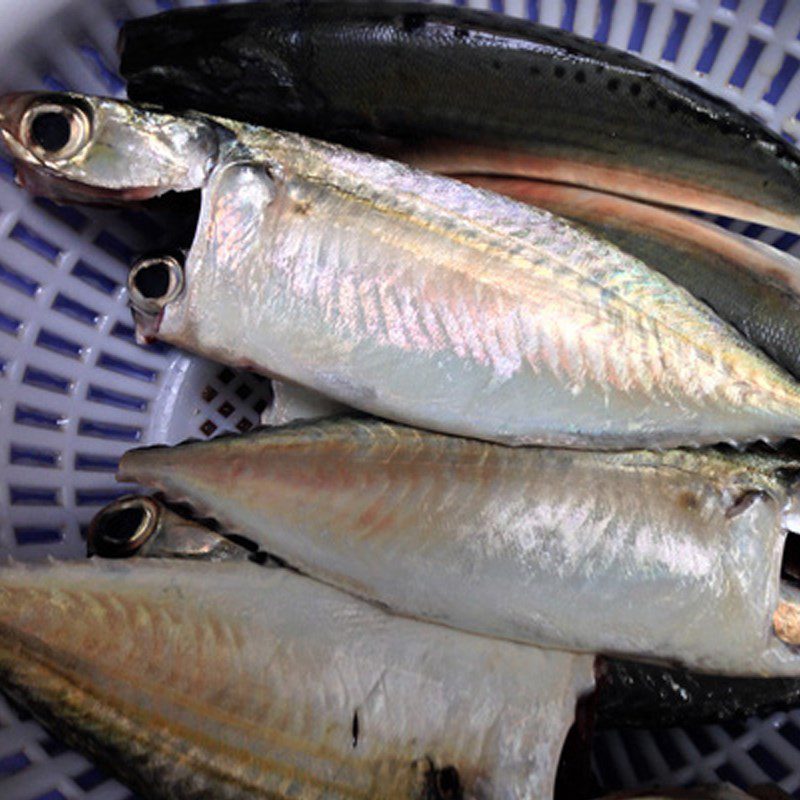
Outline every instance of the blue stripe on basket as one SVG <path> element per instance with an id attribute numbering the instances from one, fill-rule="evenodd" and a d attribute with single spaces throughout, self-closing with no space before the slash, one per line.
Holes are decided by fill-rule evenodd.
<path id="1" fill-rule="evenodd" d="M 762 22 L 773 27 L 774 27 L 783 12 L 785 5 L 785 0 L 766 0 L 762 8 L 759 18 Z"/>
<path id="2" fill-rule="evenodd" d="M 683 12 L 675 11 L 673 15 L 671 26 L 661 55 L 662 59 L 675 63 L 686 32 L 690 20 L 690 16 Z"/>
<path id="3" fill-rule="evenodd" d="M 79 422 L 78 429 L 78 435 L 129 442 L 135 442 L 140 440 L 142 432 L 141 428 L 138 427 L 82 418 Z"/>
<path id="4" fill-rule="evenodd" d="M 608 41 L 613 13 L 615 0 L 600 0 L 599 7 L 599 14 L 597 26 L 594 37 L 598 41 L 604 43 Z"/>
<path id="5" fill-rule="evenodd" d="M 96 326 L 100 318 L 100 314 L 81 303 L 59 292 L 52 304 L 52 308 L 56 311 L 85 324 L 92 326 Z"/>
<path id="6" fill-rule="evenodd" d="M 0 155 L 0 176 L 13 181 L 15 170 L 12 162 L 4 156 Z"/>
<path id="7" fill-rule="evenodd" d="M 39 234 L 35 232 L 19 221 L 9 234 L 10 238 L 15 240 L 26 247 L 33 252 L 52 262 L 56 260 L 60 252 L 56 246 Z"/>
<path id="8" fill-rule="evenodd" d="M 22 404 L 15 405 L 14 420 L 17 424 L 46 428 L 54 430 L 61 430 L 66 421 L 66 419 L 56 412 L 51 412 L 31 406 Z"/>
<path id="9" fill-rule="evenodd" d="M 30 505 L 55 506 L 59 505 L 59 489 L 36 486 L 9 486 L 10 499 L 11 505 Z"/>
<path id="10" fill-rule="evenodd" d="M 72 778 L 72 780 L 85 792 L 90 792 L 97 787 L 108 781 L 108 777 L 101 771 L 94 767 L 92 767 Z"/>
<path id="11" fill-rule="evenodd" d="M 28 385 L 45 390 L 63 394 L 68 394 L 72 384 L 71 380 L 67 378 L 51 372 L 28 365 L 26 368 L 23 378 L 23 382 Z"/>
<path id="12" fill-rule="evenodd" d="M 568 31 L 572 31 L 574 28 L 576 12 L 577 0 L 563 0 L 564 7 L 564 11 L 561 22 L 561 28 Z"/>
<path id="13" fill-rule="evenodd" d="M 10 453 L 9 460 L 11 464 L 19 466 L 25 466 L 47 468 L 53 468 L 58 466 L 60 461 L 60 455 L 59 451 L 51 449 L 35 447 L 28 444 L 22 445 L 16 444 L 12 444 L 10 448 Z"/>
<path id="14" fill-rule="evenodd" d="M 0 332 L 4 332 L 13 335 L 17 334 L 22 324 L 22 321 L 3 312 L 0 312 Z"/>
<path id="15" fill-rule="evenodd" d="M 118 457 L 98 455 L 87 453 L 79 453 L 75 455 L 74 463 L 75 469 L 83 471 L 104 472 L 116 473 L 119 463 Z"/>
<path id="16" fill-rule="evenodd" d="M 800 236 L 796 234 L 787 232 L 774 242 L 773 246 L 785 251 L 788 251 L 800 240 Z"/>
<path id="17" fill-rule="evenodd" d="M 85 44 L 78 48 L 90 64 L 112 93 L 117 94 L 121 93 L 125 89 L 125 84 L 113 70 L 108 65 L 100 52 L 93 45 Z"/>
<path id="18" fill-rule="evenodd" d="M 764 43 L 760 40 L 750 36 L 746 47 L 730 79 L 729 83 L 733 86 L 741 88 L 745 85 L 751 74 L 764 47 Z"/>
<path id="19" fill-rule="evenodd" d="M 75 503 L 79 506 L 103 506 L 129 493 L 129 490 L 112 487 L 105 489 L 80 489 L 75 491 Z"/>
<path id="20" fill-rule="evenodd" d="M 110 295 L 118 288 L 119 284 L 99 270 L 80 259 L 75 265 L 72 270 L 73 275 L 88 285 L 106 294 Z"/>
<path id="21" fill-rule="evenodd" d="M 15 540 L 20 545 L 44 544 L 57 542 L 63 540 L 63 534 L 61 529 L 43 526 L 15 526 L 14 531 Z"/>
<path id="22" fill-rule="evenodd" d="M 42 81 L 43 85 L 49 90 L 57 92 L 69 91 L 70 89 L 69 85 L 59 78 L 51 73 L 48 73 L 43 76 Z"/>
<path id="23" fill-rule="evenodd" d="M 797 72 L 800 65 L 800 61 L 791 55 L 786 55 L 783 62 L 770 87 L 764 96 L 764 99 L 771 104 L 777 104 L 783 95 L 789 83 L 794 77 Z"/>
<path id="24" fill-rule="evenodd" d="M 80 358 L 83 352 L 82 345 L 46 329 L 42 329 L 37 336 L 36 344 L 44 348 L 69 357 Z"/>
<path id="25" fill-rule="evenodd" d="M 125 409 L 133 411 L 142 412 L 147 409 L 148 401 L 144 398 L 99 386 L 91 383 L 86 394 L 88 400 L 102 404 Z"/>
<path id="26" fill-rule="evenodd" d="M 107 231 L 103 231 L 98 234 L 93 243 L 107 253 L 118 259 L 127 265 L 131 262 L 135 254 L 133 249 L 116 236 Z"/>
<path id="27" fill-rule="evenodd" d="M 0 263 L 0 282 L 30 297 L 34 296 L 40 287 L 39 283 L 27 276 Z"/>
<path id="28" fill-rule="evenodd" d="M 628 49 L 637 52 L 641 52 L 652 14 L 653 8 L 652 3 L 639 1 L 638 3 L 628 44 Z"/>
<path id="29" fill-rule="evenodd" d="M 539 19 L 539 9 L 538 0 L 528 0 L 527 5 L 527 13 L 529 21 L 537 22 Z"/>
<path id="30" fill-rule="evenodd" d="M 133 378 L 151 383 L 155 381 L 157 377 L 157 371 L 144 366 L 110 354 L 103 352 L 97 360 L 97 365 L 102 368 L 114 372 Z"/>
<path id="31" fill-rule="evenodd" d="M 168 352 L 172 349 L 170 345 L 159 341 L 154 341 L 144 345 L 139 344 L 136 340 L 135 331 L 134 327 L 118 322 L 114 326 L 111 332 L 113 336 L 134 345 L 151 352 L 162 354 Z"/>
<path id="32" fill-rule="evenodd" d="M 718 23 L 713 23 L 706 43 L 696 65 L 696 69 L 702 73 L 709 73 L 713 67 L 720 49 L 727 35 L 729 29 L 725 26 Z"/>
<path id="33" fill-rule="evenodd" d="M 17 773 L 24 769 L 32 763 L 24 752 L 20 751 L 6 756 L 0 757 L 0 777 L 8 777 Z"/>
<path id="34" fill-rule="evenodd" d="M 770 752 L 760 744 L 757 744 L 747 752 L 753 760 L 770 779 L 775 782 L 781 781 L 791 773 L 791 769 L 780 761 Z"/>

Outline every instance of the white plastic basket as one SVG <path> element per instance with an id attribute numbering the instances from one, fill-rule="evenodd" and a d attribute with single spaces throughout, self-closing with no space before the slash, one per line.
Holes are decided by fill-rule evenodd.
<path id="1" fill-rule="evenodd" d="M 24 559 L 81 556 L 85 550 L 82 530 L 97 508 L 130 488 L 116 485 L 113 477 L 118 457 L 129 447 L 252 427 L 270 398 L 269 382 L 163 347 L 141 348 L 134 343 L 123 283 L 131 254 L 153 247 L 165 224 L 141 213 L 62 208 L 32 198 L 15 186 L 9 161 L 0 159 L 0 554 Z M 525 16 L 633 51 L 711 89 L 790 137 L 800 135 L 800 0 L 478 0 L 469 4 Z M 800 798 L 800 711 L 739 724 L 686 730 L 609 732 L 596 737 L 596 763 L 606 788 L 730 781 L 743 785 L 773 780 Z M 0 0 L 0 90 L 42 88 L 120 95 L 124 87 L 115 72 L 115 39 L 121 21 L 184 4 L 163 0 Z M 78 755 L 57 744 L 33 721 L 21 718 L 0 699 L 0 799 L 5 800 L 58 800 L 74 798 L 121 800 L 131 794 Z M 798 236 L 737 224 L 734 228 L 800 254 Z"/>

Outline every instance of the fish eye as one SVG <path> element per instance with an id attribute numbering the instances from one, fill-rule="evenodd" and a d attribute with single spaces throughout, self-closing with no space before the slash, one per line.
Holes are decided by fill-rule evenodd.
<path id="1" fill-rule="evenodd" d="M 132 555 L 151 537 L 158 527 L 159 513 L 158 505 L 148 497 L 123 497 L 102 509 L 91 521 L 87 538 L 89 555 L 96 555 L 106 558 L 120 558 Z"/>
<path id="2" fill-rule="evenodd" d="M 21 142 L 41 159 L 64 159 L 72 157 L 85 147 L 91 135 L 91 120 L 89 111 L 76 103 L 38 101 L 30 106 L 23 116 L 20 127 Z"/>
<path id="3" fill-rule="evenodd" d="M 184 280 L 182 267 L 178 260 L 171 256 L 161 256 L 150 258 L 143 258 L 135 263 L 129 275 L 128 286 L 131 301 L 134 307 L 142 311 L 151 312 L 157 312 L 178 296 L 182 289 Z"/>

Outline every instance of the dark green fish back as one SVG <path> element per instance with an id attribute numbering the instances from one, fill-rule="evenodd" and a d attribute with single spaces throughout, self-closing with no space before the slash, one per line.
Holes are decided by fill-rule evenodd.
<path id="1" fill-rule="evenodd" d="M 743 719 L 756 714 L 763 716 L 776 711 L 794 707 L 800 700 L 800 680 L 787 678 L 730 678 L 692 672 L 688 670 L 621 659 L 599 658 L 597 666 L 596 724 L 600 728 L 631 727 L 667 727 L 703 724 Z"/>
<path id="2" fill-rule="evenodd" d="M 126 24 L 122 39 L 122 68 L 132 99 L 196 109 L 354 143 L 365 137 L 398 137 L 404 140 L 446 138 L 489 145 L 532 147 L 537 157 L 568 159 L 659 174 L 767 205 L 792 215 L 800 214 L 800 164 L 795 152 L 786 142 L 728 103 L 640 59 L 568 33 L 487 12 L 423 4 L 281 2 L 180 10 Z"/>

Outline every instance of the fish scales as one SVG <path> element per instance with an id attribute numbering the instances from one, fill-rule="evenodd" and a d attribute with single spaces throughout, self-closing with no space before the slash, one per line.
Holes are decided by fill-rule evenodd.
<path id="1" fill-rule="evenodd" d="M 788 528 L 798 500 L 793 461 L 775 457 L 687 451 L 609 453 L 503 447 L 374 421 L 345 418 L 258 432 L 242 437 L 131 451 L 122 458 L 118 479 L 148 485 L 217 519 L 224 528 L 246 536 L 300 570 L 404 614 L 495 637 L 566 649 L 630 655 L 683 664 L 701 671 L 744 676 L 799 675 L 800 662 L 790 643 L 772 629 L 779 602 L 796 603 L 779 576 Z"/>
<path id="2" fill-rule="evenodd" d="M 531 180 L 498 178 L 476 175 L 458 176 L 467 183 L 498 192 L 574 220 L 665 274 L 708 305 L 795 377 L 800 376 L 800 262 L 789 254 L 756 240 L 750 239 L 689 215 L 611 195 L 579 188 Z"/>
<path id="3" fill-rule="evenodd" d="M 571 721 L 577 697 L 592 686 L 592 658 L 497 643 L 408 620 L 397 619 L 341 593 L 283 570 L 260 568 L 248 562 L 206 564 L 137 558 L 125 564 L 80 564 L 0 569 L 0 685 L 83 750 L 102 759 L 149 798 L 372 798 L 425 799 L 429 778 L 439 770 L 455 768 L 464 798 L 546 798 L 551 793 L 559 751 Z M 358 734 L 353 734 L 354 714 L 359 716 Z"/>

